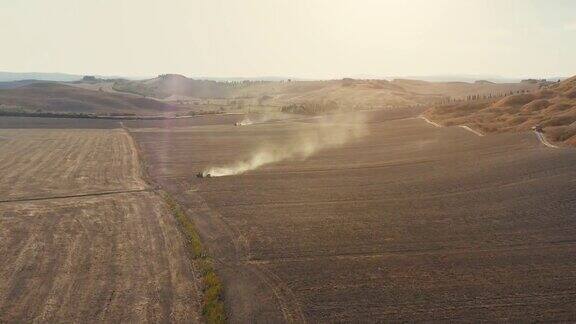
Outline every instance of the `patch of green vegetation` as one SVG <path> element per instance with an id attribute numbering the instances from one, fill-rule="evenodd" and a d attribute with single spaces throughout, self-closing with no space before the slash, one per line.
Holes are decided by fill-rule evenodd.
<path id="1" fill-rule="evenodd" d="M 194 260 L 201 272 L 203 284 L 203 304 L 202 310 L 207 323 L 226 323 L 226 317 L 223 299 L 223 288 L 221 282 L 214 269 L 212 261 L 204 250 L 200 238 L 192 221 L 190 220 L 176 200 L 168 194 L 164 192 L 164 198 L 171 212 L 178 221 L 191 249 Z"/>
<path id="2" fill-rule="evenodd" d="M 112 89 L 118 92 L 130 93 L 131 94 L 140 95 L 144 97 L 165 98 L 169 96 L 169 94 L 161 92 L 160 90 L 153 86 L 149 86 L 141 82 L 135 81 L 121 80 L 117 80 L 112 84 Z"/>
<path id="3" fill-rule="evenodd" d="M 281 107 L 281 112 L 286 113 L 298 114 L 309 115 L 319 115 L 327 113 L 334 112 L 340 109 L 338 103 L 334 101 L 325 101 L 321 102 L 307 102 L 296 104 L 295 103 L 285 106 Z"/>
<path id="4" fill-rule="evenodd" d="M 203 111 L 194 111 L 192 110 L 190 111 L 185 115 L 190 116 L 199 116 L 210 115 L 221 114 L 225 111 L 223 109 L 220 111 L 211 110 Z"/>
<path id="5" fill-rule="evenodd" d="M 94 114 L 81 113 L 65 112 L 58 112 L 44 111 L 41 109 L 37 109 L 33 110 L 20 107 L 8 107 L 0 105 L 0 116 L 17 117 L 36 117 L 59 118 L 97 118 L 98 116 Z"/>

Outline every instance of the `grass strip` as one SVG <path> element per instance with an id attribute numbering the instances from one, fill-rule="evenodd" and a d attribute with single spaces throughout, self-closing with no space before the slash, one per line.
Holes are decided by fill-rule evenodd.
<path id="1" fill-rule="evenodd" d="M 163 193 L 163 197 L 171 212 L 180 224 L 181 228 L 185 235 L 191 249 L 194 260 L 201 272 L 203 284 L 203 300 L 202 311 L 207 323 L 226 323 L 226 317 L 223 299 L 223 289 L 222 284 L 214 269 L 212 260 L 204 251 L 200 238 L 193 223 L 185 213 L 183 209 L 174 198 L 167 193 Z"/>

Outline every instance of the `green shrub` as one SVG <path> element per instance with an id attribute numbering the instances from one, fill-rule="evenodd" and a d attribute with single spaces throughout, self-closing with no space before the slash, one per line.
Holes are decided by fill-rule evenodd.
<path id="1" fill-rule="evenodd" d="M 182 229 L 191 249 L 192 255 L 202 275 L 203 287 L 203 304 L 202 311 L 207 323 L 213 324 L 226 322 L 226 315 L 223 300 L 223 288 L 220 280 L 215 271 L 211 260 L 204 251 L 200 238 L 192 221 L 187 216 L 178 203 L 169 194 L 165 193 L 164 198 L 171 212 L 177 220 Z"/>

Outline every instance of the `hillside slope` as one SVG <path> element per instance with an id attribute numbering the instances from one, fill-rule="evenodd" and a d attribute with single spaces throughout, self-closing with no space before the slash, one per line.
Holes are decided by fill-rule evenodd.
<path id="1" fill-rule="evenodd" d="M 354 108 L 402 107 L 441 102 L 453 97 L 465 97 L 472 94 L 496 94 L 520 91 L 535 91 L 539 85 L 522 83 L 510 84 L 498 84 L 486 82 L 467 83 L 463 82 L 430 82 L 414 80 L 362 80 L 352 79 L 313 81 L 256 81 L 222 82 L 190 79 L 180 75 L 169 74 L 142 81 L 128 81 L 124 80 L 116 81 L 113 87 L 114 91 L 119 91 L 167 100 L 184 97 L 201 99 L 216 98 L 231 100 L 241 99 L 248 104 L 283 106 L 294 104 L 337 102 L 340 107 Z"/>
<path id="2" fill-rule="evenodd" d="M 10 81 L 0 82 L 0 89 L 9 89 L 16 88 L 36 83 L 40 82 L 44 82 L 46 81 L 32 80 L 19 80 L 17 81 Z"/>
<path id="3" fill-rule="evenodd" d="M 228 83 L 224 82 L 191 79 L 181 75 L 173 74 L 160 75 L 156 78 L 141 81 L 119 80 L 114 83 L 113 89 L 117 91 L 131 93 L 149 97 L 155 97 L 161 99 L 174 95 L 185 96 L 199 98 L 222 98 L 230 96 L 231 87 Z"/>
<path id="4" fill-rule="evenodd" d="M 479 129 L 485 132 L 526 131 L 535 126 L 541 126 L 549 140 L 560 142 L 570 145 L 576 145 L 576 76 L 531 93 L 526 93 L 511 95 L 498 99 L 483 100 L 460 102 L 434 107 L 428 110 L 425 114 L 432 119 L 445 125 L 461 125 L 465 124 Z"/>
<path id="5" fill-rule="evenodd" d="M 41 82 L 10 89 L 0 89 L 0 107 L 3 112 L 18 111 L 65 113 L 86 114 L 125 114 L 152 115 L 174 110 L 174 106 L 156 100 L 106 92 L 89 90 L 58 83 Z"/>
<path id="6" fill-rule="evenodd" d="M 0 82 L 8 82 L 26 80 L 34 80 L 66 82 L 79 80 L 83 77 L 81 75 L 77 75 L 64 73 L 54 73 L 32 72 L 12 72 L 0 71 Z"/>

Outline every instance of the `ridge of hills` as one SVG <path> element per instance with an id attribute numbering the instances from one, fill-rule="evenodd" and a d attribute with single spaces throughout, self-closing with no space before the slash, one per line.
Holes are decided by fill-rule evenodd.
<path id="1" fill-rule="evenodd" d="M 447 126 L 456 125 L 467 125 L 487 133 L 527 131 L 536 126 L 541 127 L 549 140 L 570 145 L 576 145 L 576 75 L 560 82 L 548 85 L 534 92 L 509 95 L 502 98 L 493 98 L 450 103 L 433 107 L 426 111 L 425 115 L 437 122 Z"/>
<path id="2" fill-rule="evenodd" d="M 70 113 L 79 114 L 115 114 L 122 115 L 126 114 L 149 115 L 175 110 L 171 104 L 151 99 L 109 92 L 88 90 L 66 84 L 51 82 L 36 82 L 11 89 L 0 89 L 0 107 L 3 111 L 18 110 L 38 112 Z"/>

